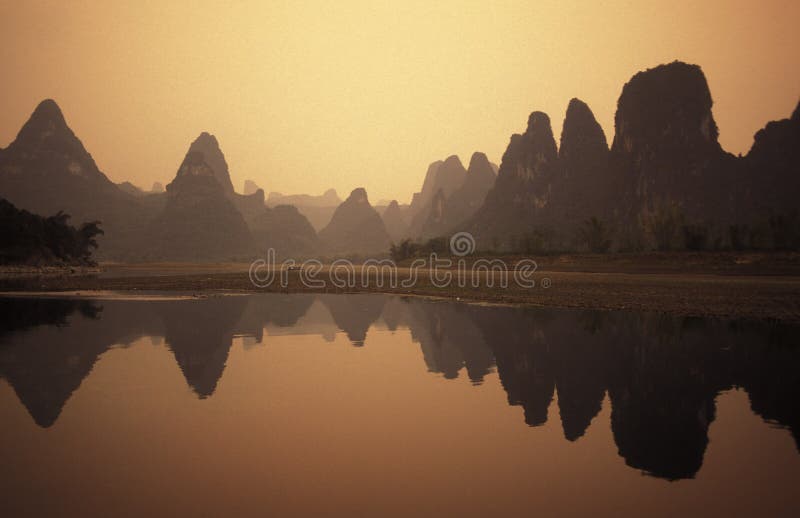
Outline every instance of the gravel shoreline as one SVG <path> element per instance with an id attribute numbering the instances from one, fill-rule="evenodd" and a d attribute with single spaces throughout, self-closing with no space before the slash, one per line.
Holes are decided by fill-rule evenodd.
<path id="1" fill-rule="evenodd" d="M 265 288 L 254 287 L 246 271 L 237 272 L 142 275 L 130 275 L 113 277 L 69 275 L 59 276 L 19 276 L 0 279 L 0 292 L 34 295 L 46 292 L 48 296 L 100 292 L 121 292 L 128 296 L 152 296 L 157 293 L 169 293 L 192 297 L 229 293 L 281 292 L 286 293 L 362 293 L 367 292 L 440 297 L 465 301 L 550 307 L 654 312 L 685 316 L 761 320 L 800 323 L 800 276 L 707 274 L 590 272 L 570 271 L 537 271 L 533 278 L 537 282 L 534 288 L 522 288 L 511 282 L 507 288 L 487 287 L 485 280 L 480 287 L 450 285 L 445 288 L 434 286 L 424 274 L 412 288 L 391 287 L 386 276 L 368 275 L 368 286 L 310 288 L 301 283 L 299 271 L 288 272 L 288 281 L 284 287 L 278 281 Z"/>

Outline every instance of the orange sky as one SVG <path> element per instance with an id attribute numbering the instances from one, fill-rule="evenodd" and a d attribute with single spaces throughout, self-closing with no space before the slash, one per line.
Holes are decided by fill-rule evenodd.
<path id="1" fill-rule="evenodd" d="M 166 2 L 47 2 L 0 2 L 0 114 L 0 146 L 8 145 L 41 98 L 54 98 L 100 167 L 114 181 L 130 180 L 141 186 L 170 182 L 189 144 L 202 130 L 216 134 L 226 155 L 237 191 L 248 177 L 269 191 L 318 193 L 333 186 L 343 195 L 358 186 L 366 187 L 373 202 L 381 198 L 407 199 L 420 187 L 427 163 L 456 152 L 466 164 L 473 150 L 483 150 L 498 164 L 511 133 L 522 131 L 532 109 L 550 114 L 557 140 L 569 98 L 579 97 L 590 105 L 611 141 L 613 137 L 613 114 L 622 85 L 637 71 L 677 59 L 702 65 L 710 84 L 723 147 L 735 153 L 748 151 L 754 133 L 769 120 L 789 117 L 800 96 L 800 1 L 538 1 L 270 2 Z"/>

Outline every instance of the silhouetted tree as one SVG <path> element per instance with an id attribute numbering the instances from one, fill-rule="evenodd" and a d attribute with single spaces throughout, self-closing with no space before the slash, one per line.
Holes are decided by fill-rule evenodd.
<path id="1" fill-rule="evenodd" d="M 584 222 L 583 226 L 579 230 L 579 234 L 581 239 L 587 246 L 590 251 L 597 253 L 604 253 L 608 251 L 611 245 L 610 233 L 602 221 L 594 216 Z"/>
<path id="2" fill-rule="evenodd" d="M 749 247 L 748 239 L 749 233 L 749 229 L 747 225 L 734 224 L 729 226 L 729 233 L 730 245 L 733 250 L 743 250 Z"/>
<path id="3" fill-rule="evenodd" d="M 661 251 L 667 251 L 674 248 L 677 234 L 683 219 L 679 208 L 674 205 L 661 205 L 656 211 L 652 218 L 652 232 L 656 242 L 657 249 Z"/>
<path id="4" fill-rule="evenodd" d="M 684 225 L 681 227 L 683 234 L 685 247 L 689 250 L 697 251 L 706 249 L 708 244 L 708 229 L 701 225 Z"/>
<path id="5" fill-rule="evenodd" d="M 94 264 L 91 257 L 92 251 L 98 247 L 96 236 L 103 233 L 99 221 L 85 223 L 78 229 L 68 224 L 70 216 L 61 211 L 54 215 L 46 218 L 17 208 L 6 200 L 0 199 L 0 233 L 3 237 L 0 247 L 0 263 L 10 264 L 21 263 L 54 263 L 77 264 Z"/>
<path id="6" fill-rule="evenodd" d="M 398 244 L 392 243 L 390 247 L 390 256 L 396 263 L 413 257 L 417 255 L 420 246 L 409 239 L 404 239 Z"/>
<path id="7" fill-rule="evenodd" d="M 768 223 L 771 236 L 772 245 L 775 249 L 782 250 L 795 250 L 800 248 L 800 219 L 796 210 L 788 213 L 771 214 L 769 218 Z"/>

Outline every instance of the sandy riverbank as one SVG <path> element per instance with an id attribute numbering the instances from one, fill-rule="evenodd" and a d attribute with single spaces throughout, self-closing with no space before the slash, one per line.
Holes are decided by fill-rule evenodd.
<path id="1" fill-rule="evenodd" d="M 130 297 L 175 296 L 187 298 L 225 293 L 264 292 L 377 292 L 442 297 L 481 302 L 555 307 L 659 312 L 686 316 L 753 319 L 800 322 L 800 275 L 795 274 L 797 263 L 795 256 L 782 256 L 777 259 L 760 256 L 729 257 L 720 263 L 719 257 L 667 257 L 660 255 L 629 265 L 632 258 L 604 258 L 595 256 L 546 258 L 533 277 L 537 286 L 526 289 L 510 282 L 507 288 L 489 285 L 485 273 L 478 287 L 452 285 L 437 288 L 423 269 L 413 287 L 392 287 L 387 275 L 368 274 L 366 285 L 361 284 L 361 270 L 357 268 L 358 286 L 339 288 L 327 283 L 326 287 L 310 288 L 301 282 L 299 271 L 289 272 L 286 286 L 275 280 L 270 287 L 258 288 L 251 283 L 244 264 L 229 265 L 216 269 L 217 265 L 160 265 L 156 271 L 143 265 L 114 265 L 118 275 L 109 274 L 101 275 L 23 276 L 0 279 L 0 291 L 38 293 L 56 296 L 60 293 L 100 294 Z M 682 259 L 682 272 L 672 265 Z M 401 269 L 398 277 L 403 280 L 406 270 Z"/>

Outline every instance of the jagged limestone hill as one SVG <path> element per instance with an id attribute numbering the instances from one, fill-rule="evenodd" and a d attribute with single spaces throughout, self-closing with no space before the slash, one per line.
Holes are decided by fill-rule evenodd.
<path id="1" fill-rule="evenodd" d="M 390 244 L 390 239 L 382 219 L 369 202 L 365 189 L 357 188 L 352 191 L 350 195 L 335 211 L 330 222 L 319 234 L 320 239 L 327 252 L 335 254 L 346 254 L 355 253 L 359 254 L 386 253 Z"/>

